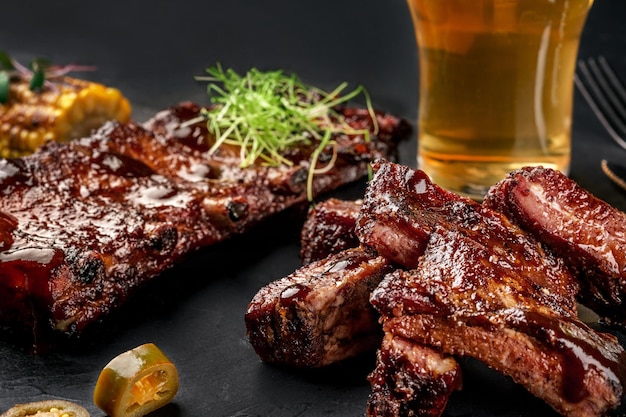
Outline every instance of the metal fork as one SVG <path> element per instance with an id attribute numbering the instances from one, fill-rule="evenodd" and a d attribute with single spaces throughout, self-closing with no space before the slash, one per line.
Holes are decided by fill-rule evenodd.
<path id="1" fill-rule="evenodd" d="M 597 58 L 591 58 L 586 61 L 578 61 L 578 70 L 575 76 L 575 83 L 581 93 L 588 103 L 592 110 L 606 129 L 614 141 L 626 150 L 626 89 L 607 61 L 602 55 Z"/>

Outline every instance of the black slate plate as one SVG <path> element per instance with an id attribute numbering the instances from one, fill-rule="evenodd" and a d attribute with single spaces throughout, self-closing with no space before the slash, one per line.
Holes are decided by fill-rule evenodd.
<path id="1" fill-rule="evenodd" d="M 410 19 L 404 0 L 385 0 L 296 2 L 284 0 L 257 2 L 246 0 L 86 2 L 75 0 L 52 2 L 24 0 L 7 2 L 0 9 L 0 47 L 22 61 L 43 55 L 58 63 L 76 63 L 97 66 L 98 71 L 79 75 L 120 88 L 132 101 L 136 120 L 143 121 L 159 110 L 183 100 L 207 102 L 204 86 L 195 82 L 192 76 L 203 74 L 205 67 L 218 63 L 242 72 L 252 67 L 296 72 L 304 81 L 329 89 L 344 81 L 367 86 L 375 106 L 415 121 L 417 114 L 417 58 Z M 204 416 L 339 417 L 363 415 L 369 390 L 366 376 L 374 364 L 372 354 L 327 369 L 304 372 L 261 364 L 246 340 L 243 317 L 247 303 L 263 284 L 291 273 L 298 265 L 298 237 L 301 214 L 294 211 L 275 217 L 247 235 L 202 250 L 149 286 L 128 305 L 73 346 L 39 356 L 26 353 L 4 337 L 0 341 L 0 411 L 19 403 L 50 398 L 65 398 L 86 406 L 94 417 L 104 415 L 92 405 L 92 391 L 100 370 L 116 354 L 152 340 L 177 364 L 182 386 L 174 402 L 153 415 L 163 417 Z M 523 389 L 475 361 L 465 360 L 465 390 L 454 395 L 445 414 L 449 416 L 549 416 L 555 413 Z M 574 118 L 574 151 L 571 174 L 580 184 L 621 209 L 626 209 L 626 196 L 602 177 L 599 160 L 622 155 L 577 94 Z M 620 22 L 626 15 L 625 2 L 605 1 L 594 4 L 581 45 L 581 57 L 604 53 L 618 70 L 626 71 L 626 39 Z M 400 162 L 415 167 L 416 137 L 401 146 Z M 337 196 L 358 198 L 365 184 L 359 183 L 340 190 Z"/>

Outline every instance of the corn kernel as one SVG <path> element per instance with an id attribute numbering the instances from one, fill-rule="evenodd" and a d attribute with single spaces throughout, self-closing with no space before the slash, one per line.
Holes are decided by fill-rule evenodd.
<path id="1" fill-rule="evenodd" d="M 87 81 L 65 77 L 61 79 L 55 79 L 55 88 L 34 92 L 30 90 L 27 79 L 11 84 L 11 99 L 9 103 L 0 105 L 0 157 L 19 156 L 33 151 L 47 141 L 54 140 L 65 140 L 84 135 L 108 120 L 115 119 L 124 123 L 129 120 L 132 110 L 129 102 L 118 90 Z"/>

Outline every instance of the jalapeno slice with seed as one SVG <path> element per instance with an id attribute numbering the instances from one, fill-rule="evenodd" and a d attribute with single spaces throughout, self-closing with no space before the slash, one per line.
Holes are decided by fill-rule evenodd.
<path id="1" fill-rule="evenodd" d="M 90 416 L 87 410 L 81 406 L 70 401 L 58 400 L 43 400 L 45 401 L 40 401 L 22 404 L 18 404 L 0 415 L 0 417 L 85 417 L 89 417 Z"/>
<path id="2" fill-rule="evenodd" d="M 178 391 L 178 372 L 174 365 L 157 346 L 151 343 L 147 343 L 119 355 L 110 361 L 101 372 L 94 391 L 94 403 L 111 417 L 141 417 L 163 406 L 171 401 Z"/>

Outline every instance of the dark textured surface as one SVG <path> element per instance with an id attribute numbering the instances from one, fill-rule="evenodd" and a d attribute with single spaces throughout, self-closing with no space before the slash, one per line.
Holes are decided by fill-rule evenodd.
<path id="1" fill-rule="evenodd" d="M 86 2 L 75 0 L 56 2 L 26 0 L 3 3 L 0 30 L 0 47 L 23 61 L 43 54 L 55 62 L 97 65 L 98 71 L 83 76 L 119 87 L 132 102 L 136 120 L 143 121 L 156 111 L 183 100 L 206 102 L 205 87 L 192 79 L 204 73 L 204 68 L 219 62 L 242 72 L 255 65 L 261 69 L 281 69 L 299 74 L 305 81 L 330 89 L 343 81 L 366 85 L 376 106 L 414 121 L 417 115 L 417 60 L 410 18 L 404 0 L 324 1 L 306 3 L 282 0 L 259 2 L 248 0 Z M 274 417 L 363 416 L 369 387 L 365 378 L 375 362 L 372 355 L 330 369 L 308 372 L 288 370 L 261 364 L 246 340 L 243 317 L 248 302 L 263 284 L 291 273 L 299 265 L 298 226 L 290 212 L 275 219 L 244 238 L 238 238 L 200 252 L 150 286 L 139 298 L 75 347 L 42 356 L 29 355 L 7 341 L 0 341 L 0 411 L 20 402 L 62 397 L 85 405 L 95 417 L 104 415 L 93 406 L 91 396 L 100 370 L 114 355 L 152 340 L 177 364 L 182 388 L 173 403 L 153 415 L 161 417 L 190 416 L 270 416 Z M 446 412 L 447 416 L 554 416 L 549 408 L 509 381 L 475 362 L 464 362 L 464 391 L 454 394 Z M 602 176 L 600 159 L 624 160 L 626 153 L 611 141 L 580 96 L 576 92 L 572 177 L 588 190 L 625 211 L 626 195 Z M 626 35 L 622 23 L 626 16 L 626 1 L 598 0 L 590 13 L 579 56 L 605 55 L 620 73 L 626 75 Z M 415 166 L 415 139 L 402 145 L 400 163 Z M 342 189 L 341 197 L 359 196 L 363 188 L 359 185 Z"/>

